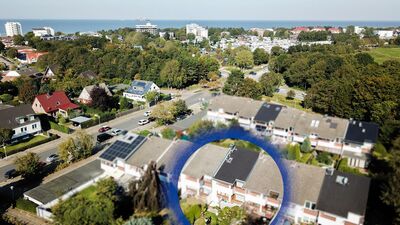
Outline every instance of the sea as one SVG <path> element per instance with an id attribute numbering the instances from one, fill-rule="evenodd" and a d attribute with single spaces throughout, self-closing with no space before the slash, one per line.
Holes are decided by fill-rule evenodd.
<path id="1" fill-rule="evenodd" d="M 375 27 L 379 28 L 386 27 L 400 27 L 400 21 L 290 21 L 286 20 L 282 21 L 278 20 L 265 21 L 247 20 L 165 20 L 151 20 L 150 22 L 156 25 L 160 28 L 181 28 L 190 23 L 196 23 L 202 26 L 209 27 L 216 27 L 225 28 L 229 27 L 250 29 L 251 28 L 275 28 L 279 27 L 290 28 L 300 26 L 321 26 L 344 27 L 349 25 Z M 145 24 L 147 21 L 139 20 L 55 20 L 19 19 L 0 19 L 0 35 L 4 35 L 5 31 L 4 24 L 9 21 L 21 22 L 23 32 L 26 33 L 32 30 L 32 28 L 48 26 L 53 28 L 54 30 L 69 34 L 77 32 L 83 32 L 109 30 L 128 27 L 133 28 L 139 24 Z"/>

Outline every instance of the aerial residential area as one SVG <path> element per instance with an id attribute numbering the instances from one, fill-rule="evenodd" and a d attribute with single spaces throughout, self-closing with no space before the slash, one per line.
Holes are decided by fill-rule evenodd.
<path id="1" fill-rule="evenodd" d="M 81 10 L 90 8 L 87 1 L 61 4 L 35 1 L 40 13 L 44 10 L 59 11 L 59 15 L 41 15 L 28 11 L 28 6 L 18 2 L 0 3 L 11 8 L 19 7 L 27 15 L 5 13 L 0 20 L 0 189 L 0 224 L 131 225 L 186 224 L 200 225 L 261 224 L 379 225 L 400 223 L 400 24 L 400 17 L 392 18 L 386 5 L 399 4 L 384 0 L 386 9 L 378 8 L 374 18 L 366 20 L 362 11 L 351 15 L 346 12 L 333 14 L 318 4 L 324 15 L 309 11 L 316 18 L 297 13 L 293 5 L 283 18 L 270 9 L 267 17 L 256 7 L 265 8 L 269 4 L 252 1 L 253 5 L 232 4 L 226 12 L 220 14 L 210 7 L 200 15 L 191 5 L 205 9 L 197 2 L 180 5 L 174 0 L 170 3 L 132 3 L 122 0 L 117 11 L 110 2 L 98 7 L 106 15 L 103 19 Z M 243 138 L 213 138 L 230 131 L 243 132 Z M 165 20 L 160 20 L 150 8 L 164 9 Z M 73 3 L 79 6 L 72 16 L 64 13 Z M 135 15 L 125 15 L 127 8 L 134 8 Z M 336 7 L 343 7 L 345 3 L 331 3 Z M 254 12 L 247 14 L 250 6 Z"/>

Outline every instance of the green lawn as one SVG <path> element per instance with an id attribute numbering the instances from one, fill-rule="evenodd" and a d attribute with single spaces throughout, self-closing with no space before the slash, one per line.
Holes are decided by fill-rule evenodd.
<path id="1" fill-rule="evenodd" d="M 6 147 L 6 152 L 11 151 L 16 149 L 21 148 L 27 145 L 33 144 L 37 142 L 43 141 L 43 140 L 47 139 L 47 137 L 40 135 L 38 135 L 27 141 L 19 143 L 14 145 L 10 145 Z M 4 148 L 0 148 L 2 149 L 0 151 L 4 152 Z"/>
<path id="2" fill-rule="evenodd" d="M 38 206 L 34 203 L 28 200 L 22 199 L 24 198 L 20 198 L 16 200 L 16 208 L 26 211 L 36 214 L 36 208 Z"/>
<path id="3" fill-rule="evenodd" d="M 387 60 L 399 60 L 400 62 L 400 48 L 374 48 L 367 52 L 372 56 L 373 56 L 376 62 L 378 63 L 382 63 Z"/>
<path id="4" fill-rule="evenodd" d="M 96 197 L 96 193 L 97 187 L 94 185 L 92 185 L 79 192 L 79 195 L 84 196 L 91 200 L 94 200 Z"/>
<path id="5" fill-rule="evenodd" d="M 273 97 L 268 97 L 266 96 L 262 99 L 268 102 L 274 102 L 290 107 L 305 111 L 312 111 L 309 109 L 305 109 L 302 105 L 302 101 L 297 99 L 292 99 L 294 100 L 288 99 L 287 100 L 286 96 L 275 92 Z"/>

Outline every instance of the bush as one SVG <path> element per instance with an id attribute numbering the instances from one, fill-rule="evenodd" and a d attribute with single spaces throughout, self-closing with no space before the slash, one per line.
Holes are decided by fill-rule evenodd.
<path id="1" fill-rule="evenodd" d="M 330 154 L 326 152 L 322 152 L 318 154 L 316 158 L 318 161 L 319 162 L 327 165 L 331 165 L 332 164 L 332 160 Z"/>
<path id="2" fill-rule="evenodd" d="M 85 122 L 80 125 L 82 129 L 88 128 L 94 126 L 98 124 L 98 120 L 92 119 L 90 120 Z"/>
<path id="3" fill-rule="evenodd" d="M 169 128 L 164 128 L 161 132 L 162 137 L 168 139 L 173 140 L 176 135 L 176 133 L 173 129 Z"/>
<path id="4" fill-rule="evenodd" d="M 294 160 L 299 161 L 301 156 L 300 150 L 300 146 L 298 144 L 292 145 L 289 144 L 288 149 L 288 153 L 287 158 L 290 160 Z"/>
<path id="5" fill-rule="evenodd" d="M 71 133 L 71 129 L 70 128 L 63 125 L 58 124 L 52 121 L 50 121 L 50 125 L 51 129 L 53 129 L 64 133 L 69 134 Z"/>
<path id="6" fill-rule="evenodd" d="M 348 166 L 348 159 L 346 158 L 342 158 L 344 159 L 341 159 L 338 165 L 337 170 L 342 172 L 355 174 L 359 175 L 361 174 L 358 169 L 354 168 Z"/>
<path id="7" fill-rule="evenodd" d="M 2 94 L 0 97 L 1 101 L 4 102 L 9 102 L 13 100 L 13 96 L 9 94 Z"/>
<path id="8" fill-rule="evenodd" d="M 138 134 L 139 135 L 147 137 L 148 135 L 153 134 L 148 130 L 141 130 L 143 131 L 139 131 Z"/>

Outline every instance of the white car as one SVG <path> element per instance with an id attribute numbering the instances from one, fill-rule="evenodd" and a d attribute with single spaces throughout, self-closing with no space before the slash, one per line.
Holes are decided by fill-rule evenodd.
<path id="1" fill-rule="evenodd" d="M 119 129 L 114 129 L 111 131 L 111 135 L 115 136 L 123 134 L 123 130 Z"/>
<path id="2" fill-rule="evenodd" d="M 46 162 L 51 163 L 55 162 L 59 160 L 59 156 L 56 154 L 52 154 L 46 158 Z"/>
<path id="3" fill-rule="evenodd" d="M 145 113 L 144 111 L 144 116 L 149 117 L 151 115 L 151 111 L 146 111 Z"/>
<path id="4" fill-rule="evenodd" d="M 141 125 L 145 125 L 149 123 L 149 120 L 147 119 L 143 119 L 138 121 L 138 125 L 143 126 Z"/>

